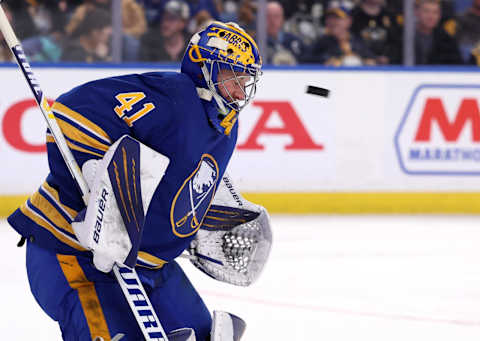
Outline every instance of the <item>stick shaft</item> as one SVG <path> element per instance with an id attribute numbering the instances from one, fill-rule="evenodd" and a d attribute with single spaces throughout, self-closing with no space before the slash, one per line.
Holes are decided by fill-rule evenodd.
<path id="1" fill-rule="evenodd" d="M 85 204 L 88 205 L 89 188 L 60 128 L 39 84 L 35 78 L 21 45 L 16 36 L 0 3 L 0 30 L 3 34 L 32 92 L 52 134 L 66 164 L 72 176 L 77 184 Z M 168 341 L 167 337 L 135 270 L 127 268 L 122 265 L 115 264 L 113 268 L 116 278 L 144 336 L 146 341 Z M 140 301 L 139 297 L 143 297 Z"/>
<path id="2" fill-rule="evenodd" d="M 89 188 L 70 150 L 63 134 L 56 121 L 49 104 L 41 89 L 39 84 L 34 75 L 21 45 L 16 36 L 9 22 L 3 9 L 0 4 L 0 29 L 6 39 L 7 43 L 13 54 L 28 84 L 52 134 L 66 164 L 72 176 L 76 182 L 85 204 L 88 204 Z"/>
<path id="3" fill-rule="evenodd" d="M 11 48 L 14 46 L 19 45 L 19 42 L 8 20 L 4 11 L 0 5 L 0 28 L 9 47 Z"/>

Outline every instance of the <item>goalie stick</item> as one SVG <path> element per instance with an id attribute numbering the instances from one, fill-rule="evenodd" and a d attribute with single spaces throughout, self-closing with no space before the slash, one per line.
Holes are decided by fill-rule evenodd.
<path id="1" fill-rule="evenodd" d="M 67 144 L 64 136 L 56 121 L 55 117 L 39 84 L 35 78 L 22 47 L 15 34 L 1 5 L 2 0 L 0 0 L 0 29 L 20 68 L 24 76 L 45 119 L 66 164 L 72 176 L 77 184 L 85 204 L 88 204 L 89 188 L 73 155 Z M 113 270 L 117 280 L 128 303 L 144 336 L 146 341 L 169 341 L 135 270 L 119 264 L 115 264 Z"/>

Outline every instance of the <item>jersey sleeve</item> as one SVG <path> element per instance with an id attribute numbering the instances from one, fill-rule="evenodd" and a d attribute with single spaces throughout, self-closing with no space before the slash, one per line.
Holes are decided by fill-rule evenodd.
<path id="1" fill-rule="evenodd" d="M 129 134 L 129 129 L 115 118 L 107 101 L 108 94 L 99 82 L 91 82 L 76 88 L 60 96 L 52 106 L 53 113 L 70 149 L 80 168 L 90 159 L 101 159 L 112 143 L 119 137 L 125 134 Z M 83 203 L 76 183 L 70 174 L 52 134 L 47 129 L 47 149 L 50 174 L 47 180 L 51 185 L 58 190 L 61 200 L 78 208 L 83 207 Z"/>

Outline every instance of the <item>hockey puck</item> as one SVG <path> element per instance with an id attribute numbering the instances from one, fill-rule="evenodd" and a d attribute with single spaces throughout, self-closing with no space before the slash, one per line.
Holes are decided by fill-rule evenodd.
<path id="1" fill-rule="evenodd" d="M 330 92 L 330 90 L 314 86 L 309 85 L 307 88 L 306 93 L 320 96 L 324 97 L 328 97 Z"/>

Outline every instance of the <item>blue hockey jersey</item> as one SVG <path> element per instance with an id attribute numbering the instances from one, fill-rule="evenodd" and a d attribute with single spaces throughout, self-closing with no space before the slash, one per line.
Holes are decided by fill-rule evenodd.
<path id="1" fill-rule="evenodd" d="M 88 160 L 102 158 L 109 146 L 126 133 L 169 158 L 170 164 L 153 196 L 146 218 L 137 265 L 152 268 L 159 268 L 166 262 L 178 256 L 188 245 L 201 224 L 216 191 L 216 187 L 223 175 L 235 146 L 237 137 L 237 113 L 233 111 L 226 116 L 220 115 L 214 101 L 208 101 L 200 98 L 193 82 L 188 76 L 180 73 L 154 72 L 101 79 L 80 86 L 60 96 L 51 108 L 80 167 Z M 47 148 L 50 173 L 38 190 L 18 209 L 7 220 L 23 237 L 32 238 L 41 246 L 65 254 L 82 253 L 86 251 L 79 243 L 71 226 L 73 219 L 85 206 L 76 185 L 65 164 L 51 134 L 47 130 Z M 203 178 L 202 189 L 195 189 L 193 180 L 195 176 Z M 194 196 L 196 190 L 201 194 Z"/>

